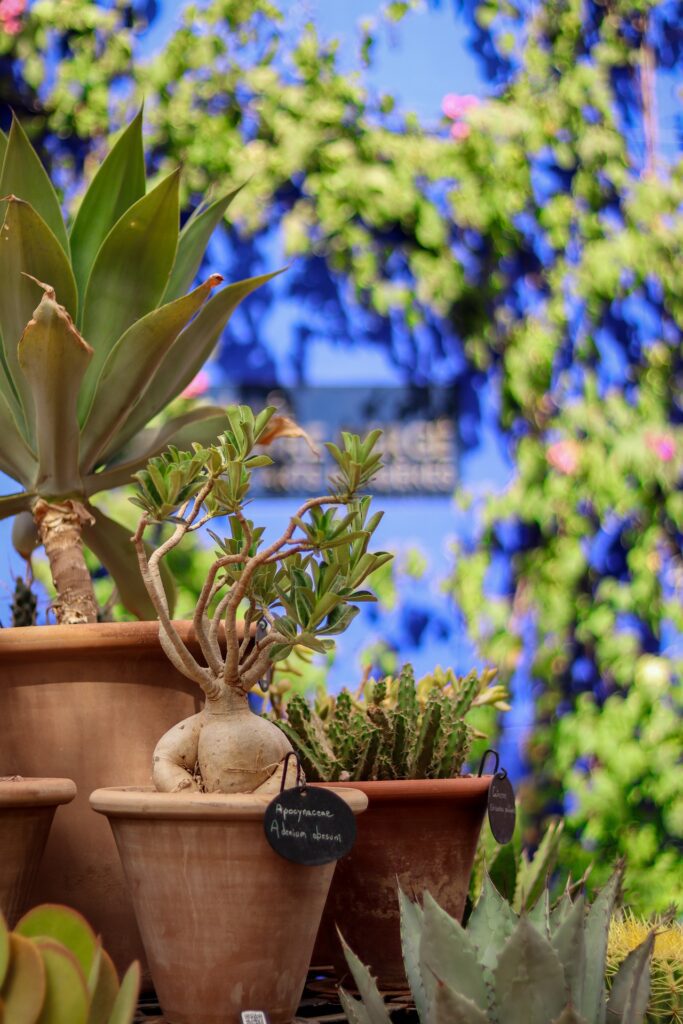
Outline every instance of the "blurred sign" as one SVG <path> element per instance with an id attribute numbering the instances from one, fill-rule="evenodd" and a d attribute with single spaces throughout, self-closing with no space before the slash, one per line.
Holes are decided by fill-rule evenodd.
<path id="1" fill-rule="evenodd" d="M 372 484 L 372 493 L 392 495 L 451 495 L 456 486 L 457 442 L 454 393 L 449 389 L 427 388 L 307 388 L 270 390 L 243 387 L 222 390 L 210 396 L 220 404 L 239 402 L 248 404 L 256 411 L 268 404 L 276 405 L 281 413 L 294 419 L 309 435 L 318 455 L 302 439 L 280 439 L 268 448 L 275 464 L 254 474 L 254 493 L 268 496 L 321 493 L 326 490 L 326 480 L 335 465 L 324 446 L 326 440 L 338 442 L 342 429 L 363 435 L 377 426 L 384 431 L 380 443 L 384 456 L 385 467 Z"/>

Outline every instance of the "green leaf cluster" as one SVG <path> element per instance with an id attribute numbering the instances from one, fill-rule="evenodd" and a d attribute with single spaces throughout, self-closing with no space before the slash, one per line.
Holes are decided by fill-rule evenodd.
<path id="1" fill-rule="evenodd" d="M 5 1021 L 26 1024 L 132 1024 L 135 1016 L 140 983 L 140 969 L 137 961 L 129 968 L 120 984 L 113 962 L 84 918 L 69 908 L 54 904 L 47 904 L 34 908 L 25 914 L 11 932 L 0 913 L 0 1007 Z"/>
<path id="2" fill-rule="evenodd" d="M 451 670 L 437 670 L 416 683 L 412 666 L 406 664 L 397 677 L 386 676 L 377 681 L 369 680 L 355 696 L 344 689 L 337 697 L 321 693 L 312 707 L 301 694 L 295 694 L 285 703 L 286 717 L 280 711 L 272 718 L 288 738 L 298 755 L 307 778 L 312 781 L 416 779 L 425 778 L 453 778 L 460 774 L 474 736 L 479 735 L 466 719 L 471 707 L 485 705 L 505 707 L 506 688 L 492 684 L 496 672 L 489 669 L 479 674 L 474 671 L 459 679 Z"/>

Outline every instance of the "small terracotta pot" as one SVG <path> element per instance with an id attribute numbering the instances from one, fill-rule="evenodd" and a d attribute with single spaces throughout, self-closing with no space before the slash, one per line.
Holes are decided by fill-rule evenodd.
<path id="1" fill-rule="evenodd" d="M 56 778 L 26 778 L 15 776 L 0 779 L 0 909 L 11 928 L 28 907 L 32 890 L 57 806 L 70 802 L 76 796 L 76 786 L 70 779 Z"/>
<path id="2" fill-rule="evenodd" d="M 366 794 L 370 807 L 358 823 L 356 842 L 351 852 L 338 863 L 314 951 L 313 965 L 333 964 L 339 980 L 349 973 L 336 932 L 337 925 L 352 950 L 370 967 L 384 991 L 407 986 L 402 964 L 397 881 L 410 897 L 419 897 L 426 889 L 448 913 L 462 920 L 478 839 L 486 807 L 491 776 L 436 780 L 381 781 L 325 784 L 337 790 L 350 785 Z"/>
<path id="3" fill-rule="evenodd" d="M 170 1024 L 240 1024 L 241 1010 L 260 1010 L 267 1014 L 270 1024 L 290 1024 L 304 987 L 314 941 L 335 865 L 302 866 L 283 859 L 272 850 L 264 835 L 263 816 L 271 797 L 248 794 L 167 794 L 131 788 L 98 790 L 90 796 L 91 807 L 107 815 L 117 843 L 163 1015 Z M 364 794 L 350 789 L 340 794 L 356 814 L 368 804 Z"/>
<path id="4" fill-rule="evenodd" d="M 153 750 L 165 730 L 199 709 L 197 686 L 174 669 L 160 648 L 156 621 L 59 626 L 39 626 L 0 629 L 0 721 L 3 730 L 0 745 L 0 775 L 66 776 L 74 780 L 79 794 L 56 818 L 36 882 L 35 895 L 38 902 L 61 902 L 80 910 L 102 937 L 104 945 L 122 972 L 135 958 L 143 960 L 143 950 L 112 836 L 105 822 L 89 808 L 88 797 L 94 788 L 122 782 L 133 785 L 149 785 Z M 178 622 L 177 628 L 198 654 L 190 622 Z"/>

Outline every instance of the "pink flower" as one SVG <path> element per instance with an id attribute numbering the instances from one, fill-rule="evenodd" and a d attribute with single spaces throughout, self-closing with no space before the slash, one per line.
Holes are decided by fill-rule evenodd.
<path id="1" fill-rule="evenodd" d="M 444 96 L 441 105 L 443 114 L 450 119 L 454 120 L 461 117 L 470 109 L 478 105 L 480 101 L 476 96 L 469 94 L 461 95 L 453 93 L 449 93 Z"/>
<path id="2" fill-rule="evenodd" d="M 573 475 L 578 468 L 581 449 L 579 443 L 573 440 L 563 440 L 553 443 L 548 449 L 546 455 L 548 463 L 559 472 L 565 475 Z"/>
<path id="3" fill-rule="evenodd" d="M 211 382 L 208 373 L 201 369 L 199 372 L 181 393 L 181 397 L 188 399 L 199 397 L 207 391 Z"/>
<path id="4" fill-rule="evenodd" d="M 471 129 L 469 124 L 461 121 L 457 121 L 452 124 L 450 128 L 450 134 L 453 139 L 458 140 L 463 140 L 469 136 Z"/>
<path id="5" fill-rule="evenodd" d="M 21 29 L 21 17 L 24 13 L 27 5 L 26 0 L 0 0 L 0 29 L 6 33 L 12 35 L 17 34 Z"/>
<path id="6" fill-rule="evenodd" d="M 670 434 L 666 433 L 647 433 L 645 438 L 647 447 L 655 454 L 660 461 L 664 462 L 668 462 L 672 461 L 676 453 L 676 446 L 674 437 Z"/>

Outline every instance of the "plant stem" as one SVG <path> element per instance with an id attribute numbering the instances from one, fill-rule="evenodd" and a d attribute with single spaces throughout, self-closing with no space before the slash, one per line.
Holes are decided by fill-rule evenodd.
<path id="1" fill-rule="evenodd" d="M 57 599 L 54 605 L 58 624 L 96 623 L 98 611 L 91 578 L 84 558 L 81 536 L 83 523 L 93 522 L 93 518 L 81 503 L 72 499 L 53 504 L 41 499 L 36 499 L 32 510 L 40 538 L 49 561 L 52 578 L 57 592 Z"/>

